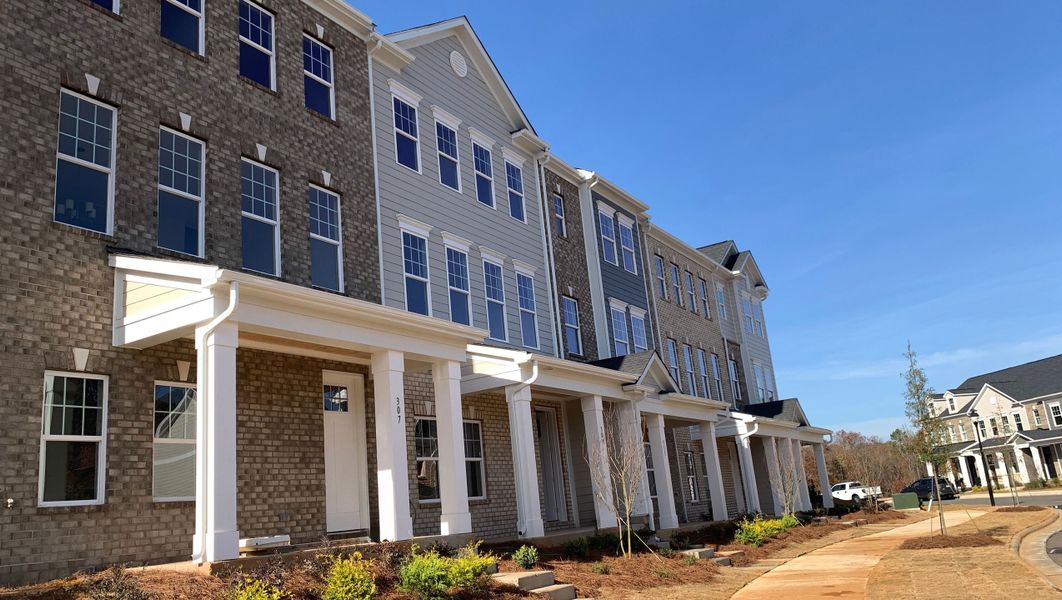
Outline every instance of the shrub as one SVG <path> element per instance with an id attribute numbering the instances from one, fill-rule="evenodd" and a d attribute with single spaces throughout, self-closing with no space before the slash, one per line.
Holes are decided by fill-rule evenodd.
<path id="1" fill-rule="evenodd" d="M 562 546 L 562 552 L 566 557 L 578 559 L 585 558 L 589 552 L 589 540 L 585 537 L 579 537 L 565 542 Z"/>
<path id="2" fill-rule="evenodd" d="M 588 538 L 588 546 L 589 550 L 615 554 L 620 546 L 620 536 L 616 533 L 610 532 L 608 533 L 599 533 Z"/>
<path id="3" fill-rule="evenodd" d="M 140 588 L 137 580 L 124 569 L 120 567 L 112 567 L 103 573 L 102 577 L 93 583 L 87 592 L 91 600 L 149 600 L 155 597 Z"/>
<path id="4" fill-rule="evenodd" d="M 764 519 L 758 516 L 750 520 L 743 521 L 740 525 L 734 539 L 739 543 L 754 546 L 759 546 L 769 538 L 777 535 L 789 529 L 800 525 L 799 519 L 792 515 L 787 515 L 778 519 Z"/>
<path id="5" fill-rule="evenodd" d="M 688 566 L 692 566 L 698 562 L 698 558 L 693 555 L 686 555 L 683 560 L 684 564 Z"/>
<path id="6" fill-rule="evenodd" d="M 432 600 L 447 597 L 451 585 L 449 561 L 434 551 L 420 553 L 414 548 L 413 552 L 401 567 L 399 573 L 401 590 L 416 596 L 423 600 Z"/>
<path id="7" fill-rule="evenodd" d="M 673 556 L 674 552 L 670 547 L 662 547 L 657 550 L 657 552 L 660 556 L 665 558 L 669 558 Z"/>
<path id="8" fill-rule="evenodd" d="M 449 574 L 451 586 L 473 589 L 484 589 L 488 586 L 490 572 L 495 563 L 495 558 L 490 554 L 482 555 L 478 554 L 473 547 L 458 552 L 458 557 L 449 559 Z"/>
<path id="9" fill-rule="evenodd" d="M 672 549 L 679 550 L 684 550 L 690 548 L 690 542 L 689 537 L 687 534 L 679 532 L 672 535 L 669 540 L 669 544 Z"/>
<path id="10" fill-rule="evenodd" d="M 536 565 L 539 559 L 538 549 L 530 545 L 523 545 L 511 555 L 513 560 L 520 568 L 530 569 Z"/>
<path id="11" fill-rule="evenodd" d="M 591 564 L 591 571 L 596 574 L 603 575 L 608 575 L 610 572 L 610 567 L 606 564 L 602 562 L 595 562 Z"/>
<path id="12" fill-rule="evenodd" d="M 786 529 L 788 529 L 799 526 L 803 523 L 793 514 L 788 514 L 783 516 L 780 520 L 782 525 Z"/>
<path id="13" fill-rule="evenodd" d="M 661 569 L 654 572 L 656 576 L 661 579 L 670 579 L 672 575 L 671 571 L 665 569 Z"/>
<path id="14" fill-rule="evenodd" d="M 279 600 L 282 596 L 282 590 L 276 585 L 264 579 L 258 579 L 246 576 L 237 582 L 233 594 L 233 600 Z"/>
<path id="15" fill-rule="evenodd" d="M 368 562 L 363 560 L 360 553 L 355 553 L 349 558 L 335 558 L 325 578 L 325 585 L 322 595 L 322 600 L 370 600 L 376 593 L 375 577 Z"/>

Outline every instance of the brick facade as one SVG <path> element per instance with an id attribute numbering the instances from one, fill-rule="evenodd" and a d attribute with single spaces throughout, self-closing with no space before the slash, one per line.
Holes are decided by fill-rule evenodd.
<path id="1" fill-rule="evenodd" d="M 547 166 L 544 170 L 547 201 L 548 220 L 552 238 L 558 309 L 562 309 L 561 296 L 573 297 L 578 303 L 583 355 L 574 355 L 567 352 L 563 329 L 558 316 L 558 327 L 561 327 L 562 357 L 573 360 L 590 361 L 599 359 L 597 346 L 586 251 L 582 218 L 579 201 L 579 190 L 576 185 L 552 171 Z M 558 193 L 563 199 L 566 235 L 559 235 L 553 211 L 553 196 Z M 596 235 L 591 229 L 590 235 Z"/>

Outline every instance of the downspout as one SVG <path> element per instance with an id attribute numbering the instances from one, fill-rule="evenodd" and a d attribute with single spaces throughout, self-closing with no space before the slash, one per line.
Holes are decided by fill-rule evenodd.
<path id="1" fill-rule="evenodd" d="M 229 289 L 229 304 L 221 313 L 202 328 L 196 328 L 195 343 L 197 350 L 197 430 L 197 438 L 206 435 L 209 416 L 204 400 L 212 403 L 214 399 L 204 396 L 205 384 L 208 378 L 208 362 L 206 356 L 206 341 L 218 326 L 233 314 L 239 302 L 239 282 L 231 281 Z M 196 445 L 197 477 L 197 499 L 195 509 L 195 538 L 197 542 L 191 561 L 201 564 L 205 562 L 206 550 L 206 536 L 208 532 L 207 517 L 207 499 L 209 486 L 206 475 L 209 462 L 205 439 Z"/>
<path id="2" fill-rule="evenodd" d="M 557 301 L 558 303 L 559 286 L 557 280 L 551 228 L 552 220 L 550 214 L 544 169 L 549 160 L 550 156 L 548 152 L 543 152 L 535 157 L 538 172 L 543 224 L 543 237 L 545 260 L 549 278 L 548 284 L 550 307 L 553 317 L 552 321 L 554 348 L 554 357 L 565 358 L 566 349 L 563 345 L 563 340 L 561 333 L 563 328 L 562 317 L 559 313 Z"/>
<path id="3" fill-rule="evenodd" d="M 377 130 L 375 102 L 375 91 L 373 61 L 373 55 L 383 44 L 383 39 L 377 37 L 375 44 L 367 51 L 368 75 L 370 110 L 370 119 L 372 154 L 372 161 L 376 212 L 379 273 L 380 304 L 386 306 L 385 297 L 386 293 L 385 288 L 384 256 L 381 214 L 381 201 L 379 175 Z"/>

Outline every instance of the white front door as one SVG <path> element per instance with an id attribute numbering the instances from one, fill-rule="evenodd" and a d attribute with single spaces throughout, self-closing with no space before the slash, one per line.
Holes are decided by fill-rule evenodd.
<path id="1" fill-rule="evenodd" d="M 364 529 L 368 529 L 367 465 L 365 426 L 364 380 L 361 375 L 328 371 L 323 372 L 323 394 L 324 450 L 326 500 L 326 532 L 337 532 Z"/>
<path id="2" fill-rule="evenodd" d="M 534 412 L 542 466 L 544 509 L 544 516 L 546 521 L 562 521 L 566 519 L 566 513 L 563 495 L 563 486 L 559 439 L 556 421 L 556 413 L 550 409 L 539 409 Z"/>

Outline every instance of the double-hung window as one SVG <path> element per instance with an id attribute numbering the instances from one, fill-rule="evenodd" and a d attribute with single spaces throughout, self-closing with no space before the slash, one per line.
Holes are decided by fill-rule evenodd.
<path id="1" fill-rule="evenodd" d="M 755 382 L 758 402 L 764 402 L 767 398 L 767 392 L 764 372 L 762 368 L 759 364 L 753 363 L 753 369 Z"/>
<path id="2" fill-rule="evenodd" d="M 957 436 L 954 425 L 948 425 L 947 427 L 949 442 L 954 444 L 957 440 Z"/>
<path id="3" fill-rule="evenodd" d="M 106 464 L 107 376 L 79 373 L 45 372 L 44 401 L 40 456 L 38 506 L 63 506 L 103 504 Z"/>
<path id="4" fill-rule="evenodd" d="M 153 496 L 156 501 L 182 501 L 195 500 L 196 413 L 196 388 L 190 384 L 157 382 L 154 389 L 153 478 Z"/>
<path id="5" fill-rule="evenodd" d="M 718 355 L 712 353 L 710 357 L 711 363 L 711 370 L 717 396 L 716 400 L 724 401 L 723 384 L 721 374 L 720 364 Z"/>
<path id="6" fill-rule="evenodd" d="M 1062 427 L 1062 408 L 1058 402 L 1049 406 L 1051 416 L 1054 427 Z"/>
<path id="7" fill-rule="evenodd" d="M 427 243 L 426 238 L 408 231 L 402 231 L 404 276 L 405 282 L 405 298 L 407 311 L 427 315 L 431 315 L 430 304 L 429 275 Z"/>
<path id="8" fill-rule="evenodd" d="M 322 43 L 304 34 L 303 41 L 304 83 L 304 97 L 306 107 L 330 119 L 335 119 L 333 65 L 333 53 L 331 49 Z"/>
<path id="9" fill-rule="evenodd" d="M 439 176 L 440 183 L 456 191 L 460 191 L 460 174 L 456 124 L 447 123 L 440 120 L 437 113 L 435 122 L 438 160 Z"/>
<path id="10" fill-rule="evenodd" d="M 614 216 L 605 212 L 599 212 L 599 227 L 602 246 L 602 255 L 605 261 L 611 264 L 618 265 L 617 258 L 616 244 L 615 221 Z"/>
<path id="11" fill-rule="evenodd" d="M 691 502 L 700 502 L 699 489 L 697 483 L 697 475 L 696 460 L 693 452 L 684 452 L 686 471 L 687 487 L 689 491 Z"/>
<path id="12" fill-rule="evenodd" d="M 686 271 L 685 276 L 687 291 L 687 300 L 690 310 L 696 314 L 697 311 L 696 289 L 694 283 L 694 278 L 691 272 Z"/>
<path id="13" fill-rule="evenodd" d="M 279 195 L 278 172 L 259 163 L 243 158 L 241 164 L 242 251 L 244 268 L 269 275 L 280 276 L 279 212 Z"/>
<path id="14" fill-rule="evenodd" d="M 317 186 L 310 185 L 308 191 L 311 262 L 311 280 L 313 285 L 335 291 L 343 291 L 342 265 L 342 249 L 340 199 L 338 195 Z"/>
<path id="15" fill-rule="evenodd" d="M 753 316 L 752 301 L 748 296 L 743 296 L 741 299 L 744 327 L 745 331 L 750 334 L 754 334 L 754 324 L 755 320 Z"/>
<path id="16" fill-rule="evenodd" d="M 643 442 L 644 452 L 646 463 L 646 471 L 649 490 L 649 495 L 651 499 L 655 499 L 658 497 L 657 492 L 654 463 L 652 454 L 651 445 L 647 442 Z"/>
<path id="17" fill-rule="evenodd" d="M 679 267 L 673 263 L 670 266 L 670 271 L 673 296 L 674 300 L 677 305 L 682 306 L 683 302 L 682 285 L 680 277 L 680 272 Z"/>
<path id="18" fill-rule="evenodd" d="M 617 306 L 610 306 L 610 312 L 613 328 L 614 350 L 615 356 L 623 356 L 630 353 L 630 349 L 626 313 L 624 308 Z"/>
<path id="19" fill-rule="evenodd" d="M 625 271 L 637 274 L 635 247 L 633 227 L 633 223 L 627 222 L 620 218 L 618 226 L 622 265 Z"/>
<path id="20" fill-rule="evenodd" d="M 120 9 L 120 0 L 89 0 L 94 4 L 99 6 L 116 14 L 118 14 Z"/>
<path id="21" fill-rule="evenodd" d="M 412 104 L 396 96 L 393 96 L 393 109 L 395 142 L 396 162 L 414 171 L 420 172 L 419 161 L 419 143 L 417 119 L 417 108 Z"/>
<path id="22" fill-rule="evenodd" d="M 632 340 L 634 352 L 640 352 L 648 349 L 647 326 L 646 313 L 631 308 L 631 322 Z"/>
<path id="23" fill-rule="evenodd" d="M 999 436 L 999 425 L 994 417 L 989 419 L 989 424 L 993 437 Z"/>
<path id="24" fill-rule="evenodd" d="M 1024 431 L 1024 424 L 1023 420 L 1022 413 L 1016 411 L 1013 415 L 1014 422 L 1016 429 L 1020 432 Z"/>
<path id="25" fill-rule="evenodd" d="M 726 320 L 727 318 L 725 295 L 723 285 L 717 282 L 715 285 L 715 290 L 717 309 L 721 320 Z"/>
<path id="26" fill-rule="evenodd" d="M 160 32 L 163 37 L 196 54 L 203 54 L 203 0 L 161 0 L 161 15 Z"/>
<path id="27" fill-rule="evenodd" d="M 484 260 L 484 281 L 487 311 L 489 338 L 503 342 L 508 340 L 503 269 L 502 265 L 488 260 Z"/>
<path id="28" fill-rule="evenodd" d="M 468 265 L 468 256 L 465 251 L 447 246 L 446 251 L 448 284 L 449 292 L 450 318 L 453 322 L 467 325 L 471 325 L 470 290 L 470 285 Z"/>
<path id="29" fill-rule="evenodd" d="M 1040 427 L 1042 424 L 1042 419 L 1040 411 L 1038 407 L 1033 407 L 1032 411 L 1033 418 L 1035 427 Z"/>
<path id="30" fill-rule="evenodd" d="M 472 421 L 464 421 L 463 427 L 465 450 L 467 495 L 469 499 L 481 499 L 486 497 L 485 484 L 485 466 L 483 448 L 482 427 L 480 422 Z"/>
<path id="31" fill-rule="evenodd" d="M 960 423 L 958 426 L 958 430 L 960 438 L 960 440 L 964 442 L 968 440 L 968 436 L 965 425 Z"/>
<path id="32" fill-rule="evenodd" d="M 655 272 L 658 296 L 662 299 L 667 300 L 668 296 L 667 291 L 667 285 L 663 258 L 658 255 L 655 258 Z"/>
<path id="33" fill-rule="evenodd" d="M 581 329 L 577 300 L 567 296 L 562 296 L 562 320 L 564 329 L 565 343 L 566 350 L 569 354 L 578 355 L 582 355 Z"/>
<path id="34" fill-rule="evenodd" d="M 688 390 L 687 390 L 690 395 L 698 395 L 694 366 L 691 347 L 687 344 L 683 344 L 683 364 L 685 371 Z"/>
<path id="35" fill-rule="evenodd" d="M 984 420 L 978 420 L 975 424 L 979 433 L 982 438 L 988 438 L 987 431 Z"/>
<path id="36" fill-rule="evenodd" d="M 439 445 L 437 420 L 433 418 L 417 417 L 415 421 L 415 447 L 418 496 L 419 501 L 438 501 L 440 497 L 439 472 L 438 466 L 439 454 Z M 485 471 L 481 423 L 474 421 L 464 421 L 462 430 L 465 453 L 467 494 L 469 499 L 481 499 L 485 497 Z"/>
<path id="37" fill-rule="evenodd" d="M 240 75 L 271 90 L 275 89 L 274 16 L 258 5 L 247 0 L 240 0 L 239 21 L 239 38 L 240 46 L 239 61 Z"/>
<path id="38" fill-rule="evenodd" d="M 763 320 L 762 307 L 760 302 L 756 300 L 751 300 L 754 323 L 753 321 L 755 334 L 759 337 L 765 337 L 765 330 L 763 324 Z"/>
<path id="39" fill-rule="evenodd" d="M 158 212 L 157 243 L 159 247 L 195 256 L 203 256 L 204 189 L 203 185 L 205 172 L 204 143 L 164 127 L 160 129 L 158 184 Z"/>
<path id="40" fill-rule="evenodd" d="M 526 224 L 526 218 L 524 202 L 524 193 L 522 175 L 522 169 L 509 161 L 505 161 L 506 180 L 508 191 L 509 210 L 511 217 Z"/>
<path id="41" fill-rule="evenodd" d="M 679 364 L 677 344 L 675 340 L 670 338 L 667 340 L 668 350 L 668 367 L 671 374 L 681 390 L 682 386 L 679 368 Z"/>
<path id="42" fill-rule="evenodd" d="M 493 184 L 492 155 L 490 148 L 473 141 L 473 156 L 476 185 L 476 196 L 478 201 L 486 206 L 495 207 Z"/>
<path id="43" fill-rule="evenodd" d="M 564 199 L 562 195 L 554 193 L 552 197 L 555 230 L 558 237 L 567 237 L 567 233 L 565 215 Z"/>
<path id="44" fill-rule="evenodd" d="M 1010 419 L 1006 414 L 1001 416 L 1002 427 L 1003 433 L 1009 435 L 1012 431 Z"/>
<path id="45" fill-rule="evenodd" d="M 55 194 L 54 219 L 58 222 L 102 233 L 111 233 L 114 189 L 114 153 L 117 110 L 84 96 L 63 89 L 60 94 L 60 107 Z"/>
<path id="46" fill-rule="evenodd" d="M 516 276 L 520 317 L 521 339 L 524 347 L 533 348 L 538 348 L 538 332 L 534 280 L 532 276 L 525 273 L 517 272 Z"/>
<path id="47" fill-rule="evenodd" d="M 699 287 L 702 310 L 705 317 L 711 318 L 709 295 L 707 282 L 703 279 L 699 279 Z"/>
<path id="48" fill-rule="evenodd" d="M 697 349 L 697 365 L 699 378 L 704 397 L 710 398 L 712 393 L 711 390 L 710 381 L 708 373 L 705 352 L 703 349 Z"/>
<path id="49" fill-rule="evenodd" d="M 735 403 L 740 402 L 742 398 L 740 386 L 738 378 L 738 369 L 736 361 L 732 359 L 728 359 L 728 369 L 731 387 L 732 395 Z"/>

